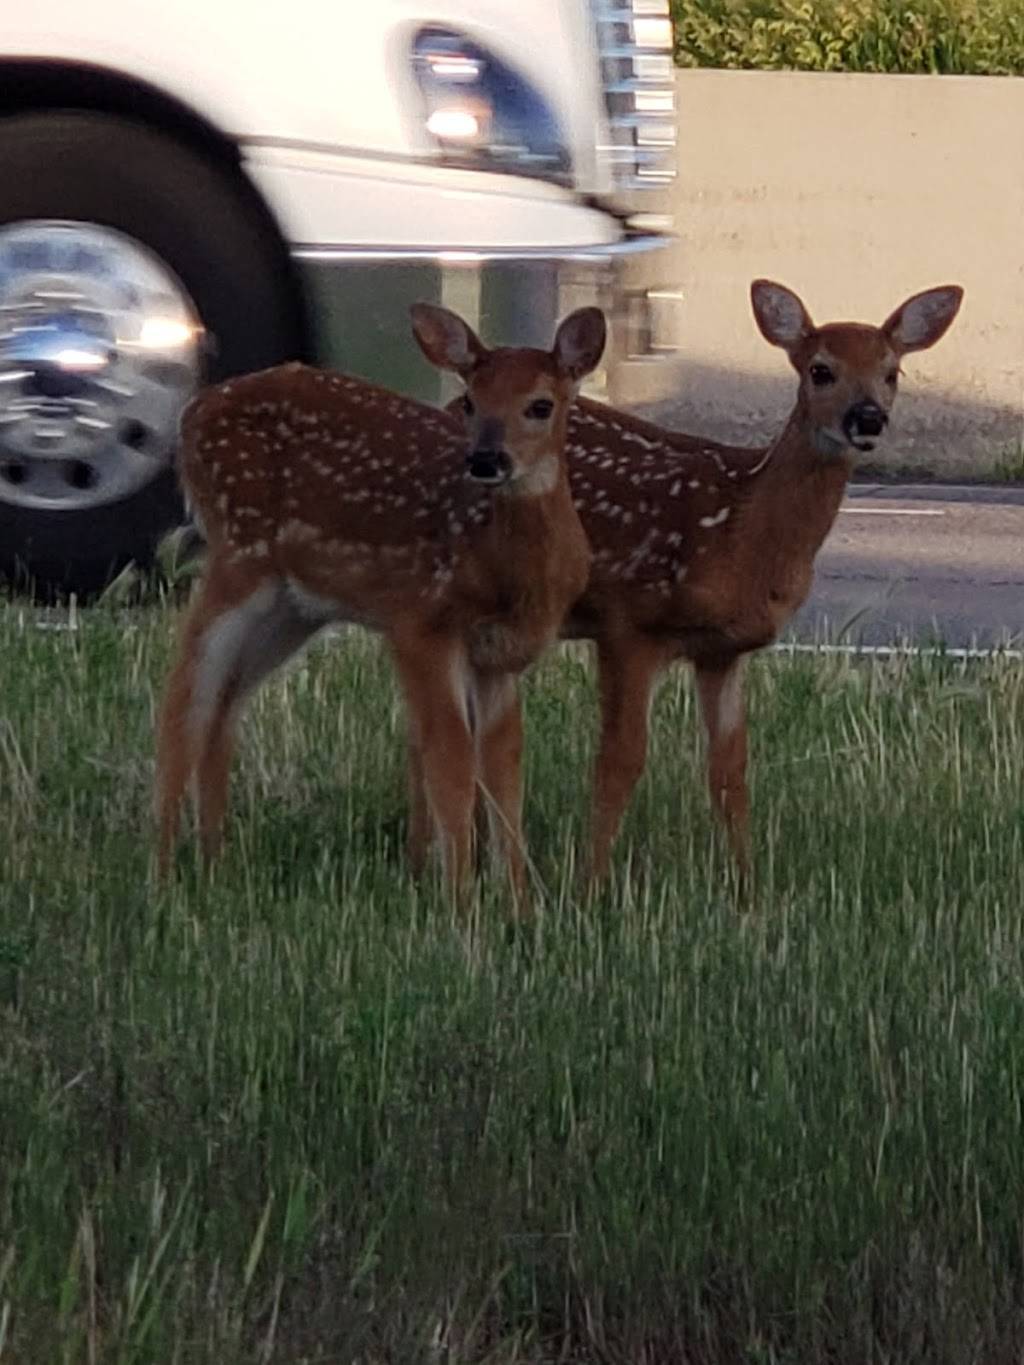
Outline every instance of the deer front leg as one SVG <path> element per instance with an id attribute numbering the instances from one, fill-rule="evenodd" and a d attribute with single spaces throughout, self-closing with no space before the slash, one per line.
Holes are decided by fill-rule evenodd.
<path id="1" fill-rule="evenodd" d="M 707 736 L 707 773 L 710 795 L 714 808 L 724 824 L 731 849 L 742 878 L 746 878 L 750 864 L 749 839 L 749 801 L 746 781 L 747 741 L 743 681 L 746 655 L 740 655 L 727 663 L 715 666 L 699 665 L 695 667 L 698 696 Z"/>
<path id="2" fill-rule="evenodd" d="M 406 848 L 412 874 L 418 878 L 426 871 L 434 829 L 423 781 L 423 760 L 410 725 L 407 762 L 408 798 L 410 802 Z M 500 778 L 496 780 L 493 773 L 483 773 L 474 808 L 474 849 L 478 864 L 500 831 L 501 820 L 497 820 L 489 793 L 501 785 Z M 487 760 L 496 747 L 501 748 L 501 734 L 489 737 L 489 743 L 483 746 L 481 733 L 477 732 L 477 766 Z"/>
<path id="3" fill-rule="evenodd" d="M 459 902 L 464 900 L 469 888 L 472 870 L 475 757 L 467 710 L 467 674 L 464 652 L 458 641 L 434 637 L 417 636 L 391 640 L 392 653 L 410 717 L 410 778 L 417 765 L 422 778 L 420 788 L 440 840 L 446 884 Z M 416 836 L 425 853 L 429 840 L 422 840 L 419 829 Z M 414 799 L 413 821 L 418 819 Z"/>
<path id="4" fill-rule="evenodd" d="M 516 677 L 505 674 L 478 676 L 474 690 L 476 707 L 479 777 L 492 846 L 501 850 L 508 871 L 517 912 L 526 914 L 528 893 L 522 814 L 523 796 L 522 773 L 523 728 Z"/>
<path id="5" fill-rule="evenodd" d="M 592 888 L 606 876 L 612 848 L 624 811 L 645 767 L 650 705 L 657 674 L 672 656 L 665 645 L 640 634 L 631 635 L 598 642 L 598 657 L 601 731 L 595 772 L 588 882 Z"/>

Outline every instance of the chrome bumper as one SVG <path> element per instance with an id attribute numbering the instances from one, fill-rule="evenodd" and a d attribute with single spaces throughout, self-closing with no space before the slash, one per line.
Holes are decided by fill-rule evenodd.
<path id="1" fill-rule="evenodd" d="M 558 320 L 574 308 L 594 303 L 605 311 L 611 327 L 604 361 L 585 389 L 588 394 L 619 405 L 655 401 L 671 391 L 681 330 L 681 293 L 672 281 L 677 239 L 663 234 L 635 234 L 612 244 L 553 250 L 458 250 L 295 247 L 292 253 L 304 285 L 313 325 L 313 357 L 317 362 L 359 374 L 429 402 L 445 402 L 456 387 L 424 361 L 410 335 L 408 309 L 415 300 L 438 302 L 458 312 L 491 344 L 550 346 Z"/>

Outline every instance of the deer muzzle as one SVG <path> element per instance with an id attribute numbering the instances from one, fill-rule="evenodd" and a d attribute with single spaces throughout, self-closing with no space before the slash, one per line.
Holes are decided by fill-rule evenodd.
<path id="1" fill-rule="evenodd" d="M 477 482 L 492 485 L 504 483 L 512 476 L 512 461 L 504 447 L 504 424 L 498 419 L 487 417 L 480 423 L 467 458 L 467 476 Z"/>
<path id="2" fill-rule="evenodd" d="M 878 404 L 870 400 L 863 400 L 850 407 L 845 414 L 842 424 L 844 433 L 855 448 L 869 451 L 873 449 L 873 439 L 881 435 L 888 421 L 887 415 Z"/>
<path id="3" fill-rule="evenodd" d="M 467 475 L 474 481 L 485 484 L 495 485 L 507 482 L 513 472 L 510 457 L 503 450 L 474 450 L 467 458 Z"/>

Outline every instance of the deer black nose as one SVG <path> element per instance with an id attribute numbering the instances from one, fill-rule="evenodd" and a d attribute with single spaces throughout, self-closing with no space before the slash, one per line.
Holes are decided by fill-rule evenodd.
<path id="1" fill-rule="evenodd" d="M 848 438 L 852 440 L 857 437 L 873 437 L 881 434 L 887 423 L 887 415 L 878 404 L 870 400 L 864 400 L 853 405 L 847 412 L 843 420 L 843 428 Z"/>
<path id="2" fill-rule="evenodd" d="M 472 450 L 467 457 L 467 472 L 469 477 L 478 482 L 495 484 L 504 482 L 510 477 L 512 470 L 511 460 L 503 449 L 478 448 Z"/>

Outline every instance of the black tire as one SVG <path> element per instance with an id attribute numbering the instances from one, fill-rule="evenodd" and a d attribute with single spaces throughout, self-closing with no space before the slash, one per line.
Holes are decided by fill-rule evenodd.
<path id="1" fill-rule="evenodd" d="M 30 219 L 68 219 L 115 228 L 145 246 L 167 265 L 187 291 L 212 341 L 203 379 L 207 382 L 305 356 L 301 297 L 284 248 L 254 191 L 231 166 L 166 134 L 125 118 L 85 112 L 55 111 L 0 118 L 0 227 Z M 20 580 L 31 579 L 40 595 L 95 593 L 130 560 L 147 564 L 162 534 L 182 520 L 182 506 L 173 474 L 168 470 L 128 498 L 101 506 L 64 511 L 25 509 L 0 500 L 0 574 Z"/>

